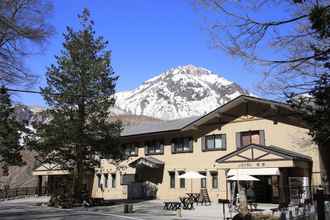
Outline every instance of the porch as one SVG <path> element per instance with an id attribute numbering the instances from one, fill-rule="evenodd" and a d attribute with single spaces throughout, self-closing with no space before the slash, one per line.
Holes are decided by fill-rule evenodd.
<path id="1" fill-rule="evenodd" d="M 241 148 L 217 160 L 216 163 L 217 168 L 225 170 L 225 175 L 223 178 L 228 178 L 234 175 L 240 175 L 244 174 L 256 177 L 259 180 L 254 182 L 242 181 L 239 182 L 244 188 L 252 190 L 255 195 L 256 202 L 267 203 L 275 203 L 298 204 L 309 198 L 311 195 L 312 161 L 308 156 L 287 150 L 281 147 L 257 145 L 253 144 Z M 227 181 L 227 190 L 226 199 L 233 200 L 237 193 L 237 186 L 238 182 Z"/>

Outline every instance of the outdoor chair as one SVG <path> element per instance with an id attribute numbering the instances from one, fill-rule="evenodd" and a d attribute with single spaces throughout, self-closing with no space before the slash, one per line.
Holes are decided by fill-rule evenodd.
<path id="1" fill-rule="evenodd" d="M 211 205 L 211 200 L 210 200 L 208 192 L 206 188 L 202 188 L 200 192 L 200 197 L 199 195 L 198 204 L 199 202 L 202 206 L 203 204 L 206 205 Z"/>
<path id="2" fill-rule="evenodd" d="M 187 197 L 181 197 L 179 198 L 182 204 L 182 208 L 185 209 L 190 210 L 194 208 L 193 205 L 194 202 L 191 198 Z"/>

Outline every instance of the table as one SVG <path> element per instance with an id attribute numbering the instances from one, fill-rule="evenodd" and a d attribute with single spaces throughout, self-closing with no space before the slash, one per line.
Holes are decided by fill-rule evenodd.
<path id="1" fill-rule="evenodd" d="M 192 199 L 193 202 L 198 202 L 199 196 L 200 198 L 200 193 L 186 193 L 189 198 Z"/>
<path id="2" fill-rule="evenodd" d="M 183 207 L 183 209 L 188 209 L 190 210 L 194 208 L 193 205 L 193 200 L 189 197 L 181 197 L 179 198 L 182 203 Z"/>
<path id="3" fill-rule="evenodd" d="M 176 210 L 181 208 L 181 202 L 175 202 L 171 201 L 169 202 L 164 202 L 164 206 L 163 209 L 168 210 Z"/>

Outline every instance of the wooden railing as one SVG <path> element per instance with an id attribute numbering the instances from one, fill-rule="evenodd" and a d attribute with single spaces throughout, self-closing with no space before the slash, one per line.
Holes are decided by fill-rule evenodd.
<path id="1" fill-rule="evenodd" d="M 0 189 L 0 199 L 7 199 L 19 197 L 31 196 L 36 195 L 40 196 L 43 195 L 47 195 L 48 193 L 47 187 L 43 187 L 40 189 L 37 188 L 39 187 L 21 187 L 19 188 L 10 188 Z"/>

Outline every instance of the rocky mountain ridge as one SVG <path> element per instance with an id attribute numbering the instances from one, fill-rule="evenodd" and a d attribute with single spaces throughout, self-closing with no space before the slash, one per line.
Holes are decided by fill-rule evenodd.
<path id="1" fill-rule="evenodd" d="M 249 94 L 249 92 L 237 84 L 207 69 L 191 65 L 186 65 L 170 69 L 144 82 L 143 84 L 132 90 L 116 93 L 116 103 L 117 107 L 131 114 L 138 115 L 143 115 L 164 120 L 169 120 L 202 115 L 243 94 Z"/>

